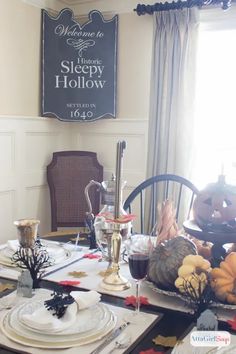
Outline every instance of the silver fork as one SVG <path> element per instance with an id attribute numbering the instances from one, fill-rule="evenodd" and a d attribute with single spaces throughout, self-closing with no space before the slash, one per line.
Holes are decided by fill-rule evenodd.
<path id="1" fill-rule="evenodd" d="M 125 333 L 121 334 L 119 338 L 116 341 L 114 347 L 107 353 L 109 354 L 113 353 L 116 349 L 122 349 L 126 348 L 130 345 L 131 341 L 131 336 L 129 334 Z"/>

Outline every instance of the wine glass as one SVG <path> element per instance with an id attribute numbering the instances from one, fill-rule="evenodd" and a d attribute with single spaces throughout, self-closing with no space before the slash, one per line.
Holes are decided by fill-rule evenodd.
<path id="1" fill-rule="evenodd" d="M 146 317 L 144 313 L 140 313 L 140 287 L 142 282 L 145 278 L 148 272 L 149 260 L 150 254 L 153 248 L 153 244 L 149 236 L 143 235 L 133 235 L 129 240 L 125 242 L 125 246 L 127 251 L 129 268 L 132 277 L 135 281 L 136 291 L 136 295 L 135 310 L 132 314 L 127 316 L 126 320 L 132 323 L 140 323 L 140 321 L 144 321 Z"/>

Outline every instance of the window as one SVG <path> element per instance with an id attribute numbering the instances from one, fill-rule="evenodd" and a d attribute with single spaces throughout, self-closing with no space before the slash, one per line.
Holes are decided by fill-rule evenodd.
<path id="1" fill-rule="evenodd" d="M 193 173 L 193 181 L 200 189 L 210 182 L 216 182 L 219 174 L 225 174 L 227 183 L 236 184 L 236 28 L 224 28 L 224 23 L 230 25 L 225 18 L 222 27 L 214 24 L 208 28 L 204 24 L 200 26 L 199 43 L 197 63 L 196 99 L 195 124 L 194 128 L 195 134 L 195 153 Z"/>

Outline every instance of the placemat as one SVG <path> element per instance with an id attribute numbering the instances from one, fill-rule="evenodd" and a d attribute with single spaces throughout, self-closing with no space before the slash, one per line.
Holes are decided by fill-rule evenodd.
<path id="1" fill-rule="evenodd" d="M 66 349 L 53 349 L 55 350 L 47 349 L 33 348 L 22 345 L 14 342 L 9 339 L 0 331 L 0 343 L 4 346 L 8 348 L 15 349 L 21 351 L 25 353 L 36 354 L 42 353 L 53 354 L 58 353 L 77 354 L 80 352 L 84 354 L 88 354 L 92 352 L 104 339 L 95 342 L 90 344 L 72 348 Z M 145 335 L 146 331 L 150 329 L 161 317 L 161 315 L 147 314 L 146 315 L 145 321 L 138 324 L 139 325 L 131 324 L 123 331 L 126 331 L 130 334 L 132 339 L 131 343 L 133 343 Z M 117 320 L 116 329 L 124 322 L 124 317 L 131 311 L 124 308 L 113 306 L 109 304 L 108 306 L 113 313 L 117 316 Z M 38 289 L 34 296 L 35 301 L 41 298 L 47 293 L 50 298 L 51 291 L 44 289 Z M 107 347 L 103 349 L 102 353 L 107 354 L 114 346 L 115 338 Z M 129 353 L 134 344 L 132 344 L 126 349 L 117 349 L 115 353 Z M 2 310 L 0 313 L 0 320 L 1 322 L 7 310 Z M 19 299 L 20 303 L 27 301 L 33 301 L 26 298 Z M 13 293 L 7 296 L 14 296 Z"/>
<path id="2" fill-rule="evenodd" d="M 75 245 L 67 243 L 60 243 L 56 241 L 50 241 L 44 240 L 44 242 L 49 242 L 53 244 L 54 243 L 60 245 L 70 252 L 70 256 L 65 260 L 59 263 L 46 268 L 44 276 L 52 273 L 59 269 L 60 269 L 68 265 L 73 264 L 82 258 L 83 254 L 87 252 L 94 252 L 94 250 L 89 250 L 88 247 L 75 247 Z M 17 280 L 21 272 L 21 269 L 7 266 L 3 264 L 2 265 L 0 261 L 0 277 L 6 278 L 8 279 Z M 8 244 L 0 245 L 0 249 L 3 249 Z"/>
<path id="3" fill-rule="evenodd" d="M 132 285 L 130 289 L 122 291 L 108 291 L 102 287 L 102 277 L 100 274 L 101 271 L 105 271 L 109 263 L 95 259 L 85 258 L 81 261 L 69 266 L 50 275 L 44 278 L 54 282 L 58 282 L 64 280 L 79 280 L 81 284 L 77 286 L 90 290 L 96 290 L 102 293 L 117 296 L 124 298 L 131 295 L 135 295 L 135 282 L 131 277 L 128 264 L 123 261 L 120 262 L 120 274 L 124 276 Z M 141 284 L 141 295 L 147 297 L 150 304 L 165 308 L 188 313 L 192 312 L 188 304 L 179 298 L 160 294 L 152 290 L 148 282 L 143 281 Z M 233 318 L 233 313 L 232 309 L 213 308 L 213 310 L 217 315 L 220 320 L 225 321 Z M 85 272 L 87 276 L 78 279 L 69 273 L 75 272 L 73 271 L 80 271 Z"/>

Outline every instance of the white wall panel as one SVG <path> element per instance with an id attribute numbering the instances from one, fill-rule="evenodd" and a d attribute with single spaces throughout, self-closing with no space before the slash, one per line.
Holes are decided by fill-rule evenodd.
<path id="1" fill-rule="evenodd" d="M 123 179 L 127 181 L 127 185 L 124 191 L 124 199 L 136 185 L 145 179 L 146 167 L 147 133 L 147 120 L 120 119 L 104 120 L 91 123 L 80 124 L 60 122 L 56 120 L 34 117 L 6 117 L 0 116 L 0 132 L 1 164 L 5 167 L 1 169 L 0 178 L 1 205 L 5 205 L 0 212 L 0 222 L 4 230 L 4 239 L 10 239 L 15 237 L 15 229 L 12 225 L 13 221 L 18 218 L 35 217 L 41 221 L 40 228 L 40 233 L 47 233 L 50 229 L 50 203 L 46 177 L 46 166 L 51 160 L 53 151 L 73 149 L 95 151 L 99 161 L 104 167 L 104 179 L 109 178 L 116 168 L 116 147 L 119 140 L 127 141 L 127 147 L 124 152 L 123 167 Z"/>
<path id="2" fill-rule="evenodd" d="M 25 135 L 26 153 L 26 167 L 28 172 L 32 170 L 33 171 L 43 169 L 41 170 L 45 170 L 47 165 L 51 159 L 51 151 L 58 151 L 58 141 L 60 136 L 60 132 L 41 132 L 27 131 Z"/>
<path id="3" fill-rule="evenodd" d="M 50 225 L 51 216 L 50 205 L 49 193 L 48 186 L 46 185 L 40 185 L 42 186 L 38 186 L 28 187 L 26 189 L 26 201 L 27 199 L 26 208 L 26 214 L 30 217 L 35 217 L 35 215 L 40 215 L 40 219 L 39 232 L 41 234 L 45 234 L 51 229 L 48 229 L 48 225 Z M 34 202 L 37 200 L 37 203 Z"/>
<path id="4" fill-rule="evenodd" d="M 8 239 L 12 239 L 16 238 L 16 232 L 15 227 L 13 224 L 13 222 L 15 218 L 15 191 L 11 190 L 9 190 L 4 192 L 0 192 L 0 206 L 1 204 L 0 213 L 0 222 L 1 226 L 0 237 L 0 241 L 1 243 L 8 240 Z"/>
<path id="5" fill-rule="evenodd" d="M 1 167 L 0 172 L 0 221 L 2 233 L 0 235 L 0 241 L 15 238 L 16 234 L 13 221 L 20 218 L 25 218 L 32 217 L 37 218 L 41 221 L 40 228 L 40 232 L 45 233 L 50 232 L 50 206 L 49 191 L 47 186 L 46 173 L 46 167 L 51 160 L 53 152 L 63 150 L 70 150 L 75 148 L 74 132 L 78 130 L 78 125 L 72 127 L 71 123 L 64 123 L 54 119 L 50 119 L 35 117 L 22 117 L 0 116 L 0 163 Z"/>
<path id="6" fill-rule="evenodd" d="M 13 169 L 15 165 L 15 136 L 14 132 L 8 132 L 0 131 L 0 166 L 1 166 L 0 170 L 0 174 L 9 174 L 13 172 Z"/>

